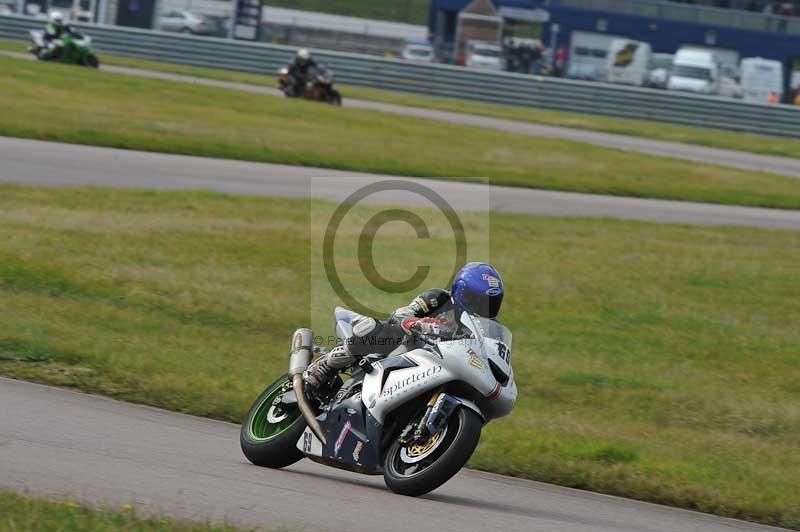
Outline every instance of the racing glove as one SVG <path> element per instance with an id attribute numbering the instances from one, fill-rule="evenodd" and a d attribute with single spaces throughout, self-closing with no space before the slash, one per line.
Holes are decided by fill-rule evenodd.
<path id="1" fill-rule="evenodd" d="M 428 317 L 422 318 L 411 317 L 405 319 L 401 322 L 401 326 L 406 333 L 411 335 L 432 336 L 439 336 L 441 333 L 440 325 L 437 319 Z"/>

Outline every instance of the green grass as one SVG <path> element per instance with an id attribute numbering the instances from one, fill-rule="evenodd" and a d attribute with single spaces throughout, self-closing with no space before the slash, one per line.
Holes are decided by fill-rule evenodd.
<path id="1" fill-rule="evenodd" d="M 630 119 L 626 119 L 525 107 L 517 107 L 375 89 L 343 85 L 339 88 L 344 92 L 345 97 L 378 102 L 469 114 L 534 123 L 676 142 L 709 147 L 796 158 L 800 157 L 800 140 L 732 131 Z M 104 54 L 103 61 L 107 64 L 160 71 L 263 86 L 274 87 L 276 83 L 275 77 L 211 68 L 197 67 L 118 56 L 108 56 Z M 0 49 L 23 51 L 24 46 L 16 42 L 0 40 Z"/>
<path id="2" fill-rule="evenodd" d="M 432 96 L 346 85 L 340 85 L 345 97 L 350 98 L 384 103 L 468 114 L 533 123 L 683 143 L 694 145 L 795 158 L 800 157 L 800 140 L 788 138 L 642 120 L 618 118 L 526 107 L 519 107 Z M 104 57 L 108 64 L 153 70 L 270 87 L 276 87 L 276 78 L 269 76 L 211 68 L 197 67 L 117 56 Z"/>
<path id="3" fill-rule="evenodd" d="M 0 532 L 166 532 L 233 532 L 240 530 L 229 526 L 194 523 L 161 517 L 147 517 L 138 515 L 131 507 L 126 505 L 118 509 L 95 509 L 69 502 L 52 502 L 20 495 L 15 493 L 0 491 Z"/>
<path id="4" fill-rule="evenodd" d="M 515 333 L 514 362 L 520 394 L 513 415 L 488 426 L 471 464 L 477 468 L 800 529 L 800 492 L 795 489 L 800 465 L 800 361 L 797 317 L 800 313 L 800 232 L 718 228 L 593 219 L 558 219 L 492 214 L 491 231 L 477 244 L 505 276 L 508 292 L 501 318 Z M 297 327 L 311 322 L 323 334 L 335 302 L 322 288 L 321 271 L 312 264 L 320 228 L 332 204 L 316 203 L 312 220 L 306 202 L 281 198 L 235 197 L 205 192 L 124 191 L 89 188 L 38 188 L 0 185 L 0 374 L 100 392 L 115 397 L 238 422 L 261 388 L 285 370 L 290 334 Z M 432 223 L 432 240 L 417 240 L 406 226 L 381 230 L 376 245 L 378 270 L 390 279 L 401 279 L 411 265 L 431 263 L 443 279 L 453 266 L 429 251 L 447 245 L 440 226 Z M 355 293 L 386 310 L 407 302 L 406 295 L 371 294 L 363 287 Z M 341 258 L 353 253 L 356 230 L 346 226 L 341 241 Z M 348 284 L 360 275 L 351 262 L 336 260 Z M 480 228 L 486 217 L 473 213 L 462 217 L 467 228 Z M 358 208 L 353 215 L 362 223 L 376 208 Z"/>
<path id="5" fill-rule="evenodd" d="M 430 0 L 264 0 L 264 5 L 311 11 L 328 13 L 372 19 L 395 21 L 421 25 L 427 24 L 428 13 L 430 6 Z"/>
<path id="6" fill-rule="evenodd" d="M 488 181 L 497 184 L 594 193 L 800 209 L 800 180 L 763 173 L 738 170 L 551 139 L 540 138 L 357 109 L 340 108 L 190 84 L 110 74 L 72 67 L 0 57 L 0 68 L 4 75 L 0 104 L 6 111 L 0 118 L 0 135 L 165 152 L 445 179 Z"/>

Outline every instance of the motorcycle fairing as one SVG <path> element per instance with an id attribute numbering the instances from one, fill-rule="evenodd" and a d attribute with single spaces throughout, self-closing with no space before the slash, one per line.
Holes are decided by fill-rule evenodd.
<path id="1" fill-rule="evenodd" d="M 346 382 L 342 384 L 329 410 L 316 417 L 325 435 L 326 442 L 324 446 L 307 427 L 296 446 L 309 458 L 335 467 L 368 474 L 382 474 L 380 444 L 382 437 L 382 426 L 369 413 L 361 400 L 360 390 L 363 382 L 364 371 L 357 369 Z"/>
<path id="2" fill-rule="evenodd" d="M 369 413 L 360 398 L 360 393 L 335 404 L 330 411 L 322 414 L 317 418 L 325 434 L 325 446 L 307 429 L 298 442 L 297 446 L 308 458 L 332 466 L 368 474 L 382 474 L 380 443 L 382 436 L 382 426 Z"/>
<path id="3" fill-rule="evenodd" d="M 326 445 L 323 450 L 323 455 L 327 458 L 366 470 L 374 474 L 382 473 L 380 450 L 380 444 L 382 437 L 382 425 L 373 417 L 369 413 L 361 400 L 360 395 L 356 395 L 345 400 L 334 406 L 321 422 L 322 427 L 326 432 Z"/>
<path id="4" fill-rule="evenodd" d="M 30 30 L 30 35 L 32 40 L 38 47 L 43 48 L 47 46 L 44 40 L 44 30 Z"/>
<path id="5" fill-rule="evenodd" d="M 362 393 L 362 399 L 371 415 L 381 424 L 391 411 L 415 397 L 449 382 L 463 382 L 469 384 L 480 396 L 488 398 L 501 395 L 501 387 L 493 374 L 488 360 L 476 340 L 463 339 L 437 343 L 438 349 L 416 349 L 399 356 L 388 357 L 374 365 L 374 370 L 365 377 Z M 492 408 L 490 412 L 483 411 L 483 401 L 478 401 L 484 416 L 487 420 L 503 414 L 507 410 L 504 403 L 500 409 Z M 471 358 L 477 359 L 470 363 Z"/>

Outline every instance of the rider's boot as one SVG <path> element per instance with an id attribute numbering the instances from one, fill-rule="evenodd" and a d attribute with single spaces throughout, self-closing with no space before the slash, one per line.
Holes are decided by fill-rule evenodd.
<path id="1" fill-rule="evenodd" d="M 351 354 L 346 345 L 342 345 L 335 348 L 327 354 L 314 361 L 303 374 L 303 379 L 306 386 L 315 391 L 321 388 L 329 382 L 342 370 L 352 365 L 357 358 Z"/>

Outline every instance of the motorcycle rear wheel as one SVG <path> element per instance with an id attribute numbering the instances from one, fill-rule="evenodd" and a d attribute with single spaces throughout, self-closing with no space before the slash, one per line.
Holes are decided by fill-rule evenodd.
<path id="1" fill-rule="evenodd" d="M 434 490 L 452 478 L 469 460 L 479 441 L 483 422 L 475 412 L 466 408 L 460 408 L 450 416 L 445 428 L 432 438 L 427 450 L 423 446 L 414 450 L 395 441 L 386 453 L 384 460 L 384 481 L 391 491 L 399 494 L 411 496 L 419 496 Z M 441 442 L 436 439 L 440 434 Z M 415 454 L 415 458 L 408 458 Z"/>
<path id="2" fill-rule="evenodd" d="M 296 446 L 307 425 L 297 405 L 284 405 L 279 402 L 281 395 L 291 387 L 288 376 L 284 375 L 266 388 L 255 401 L 246 415 L 241 426 L 240 443 L 243 452 L 249 461 L 258 466 L 274 468 L 282 468 L 301 460 L 304 456 Z"/>
<path id="3" fill-rule="evenodd" d="M 99 68 L 100 64 L 98 58 L 94 54 L 90 54 L 85 56 L 82 60 L 83 65 L 92 68 Z"/>

